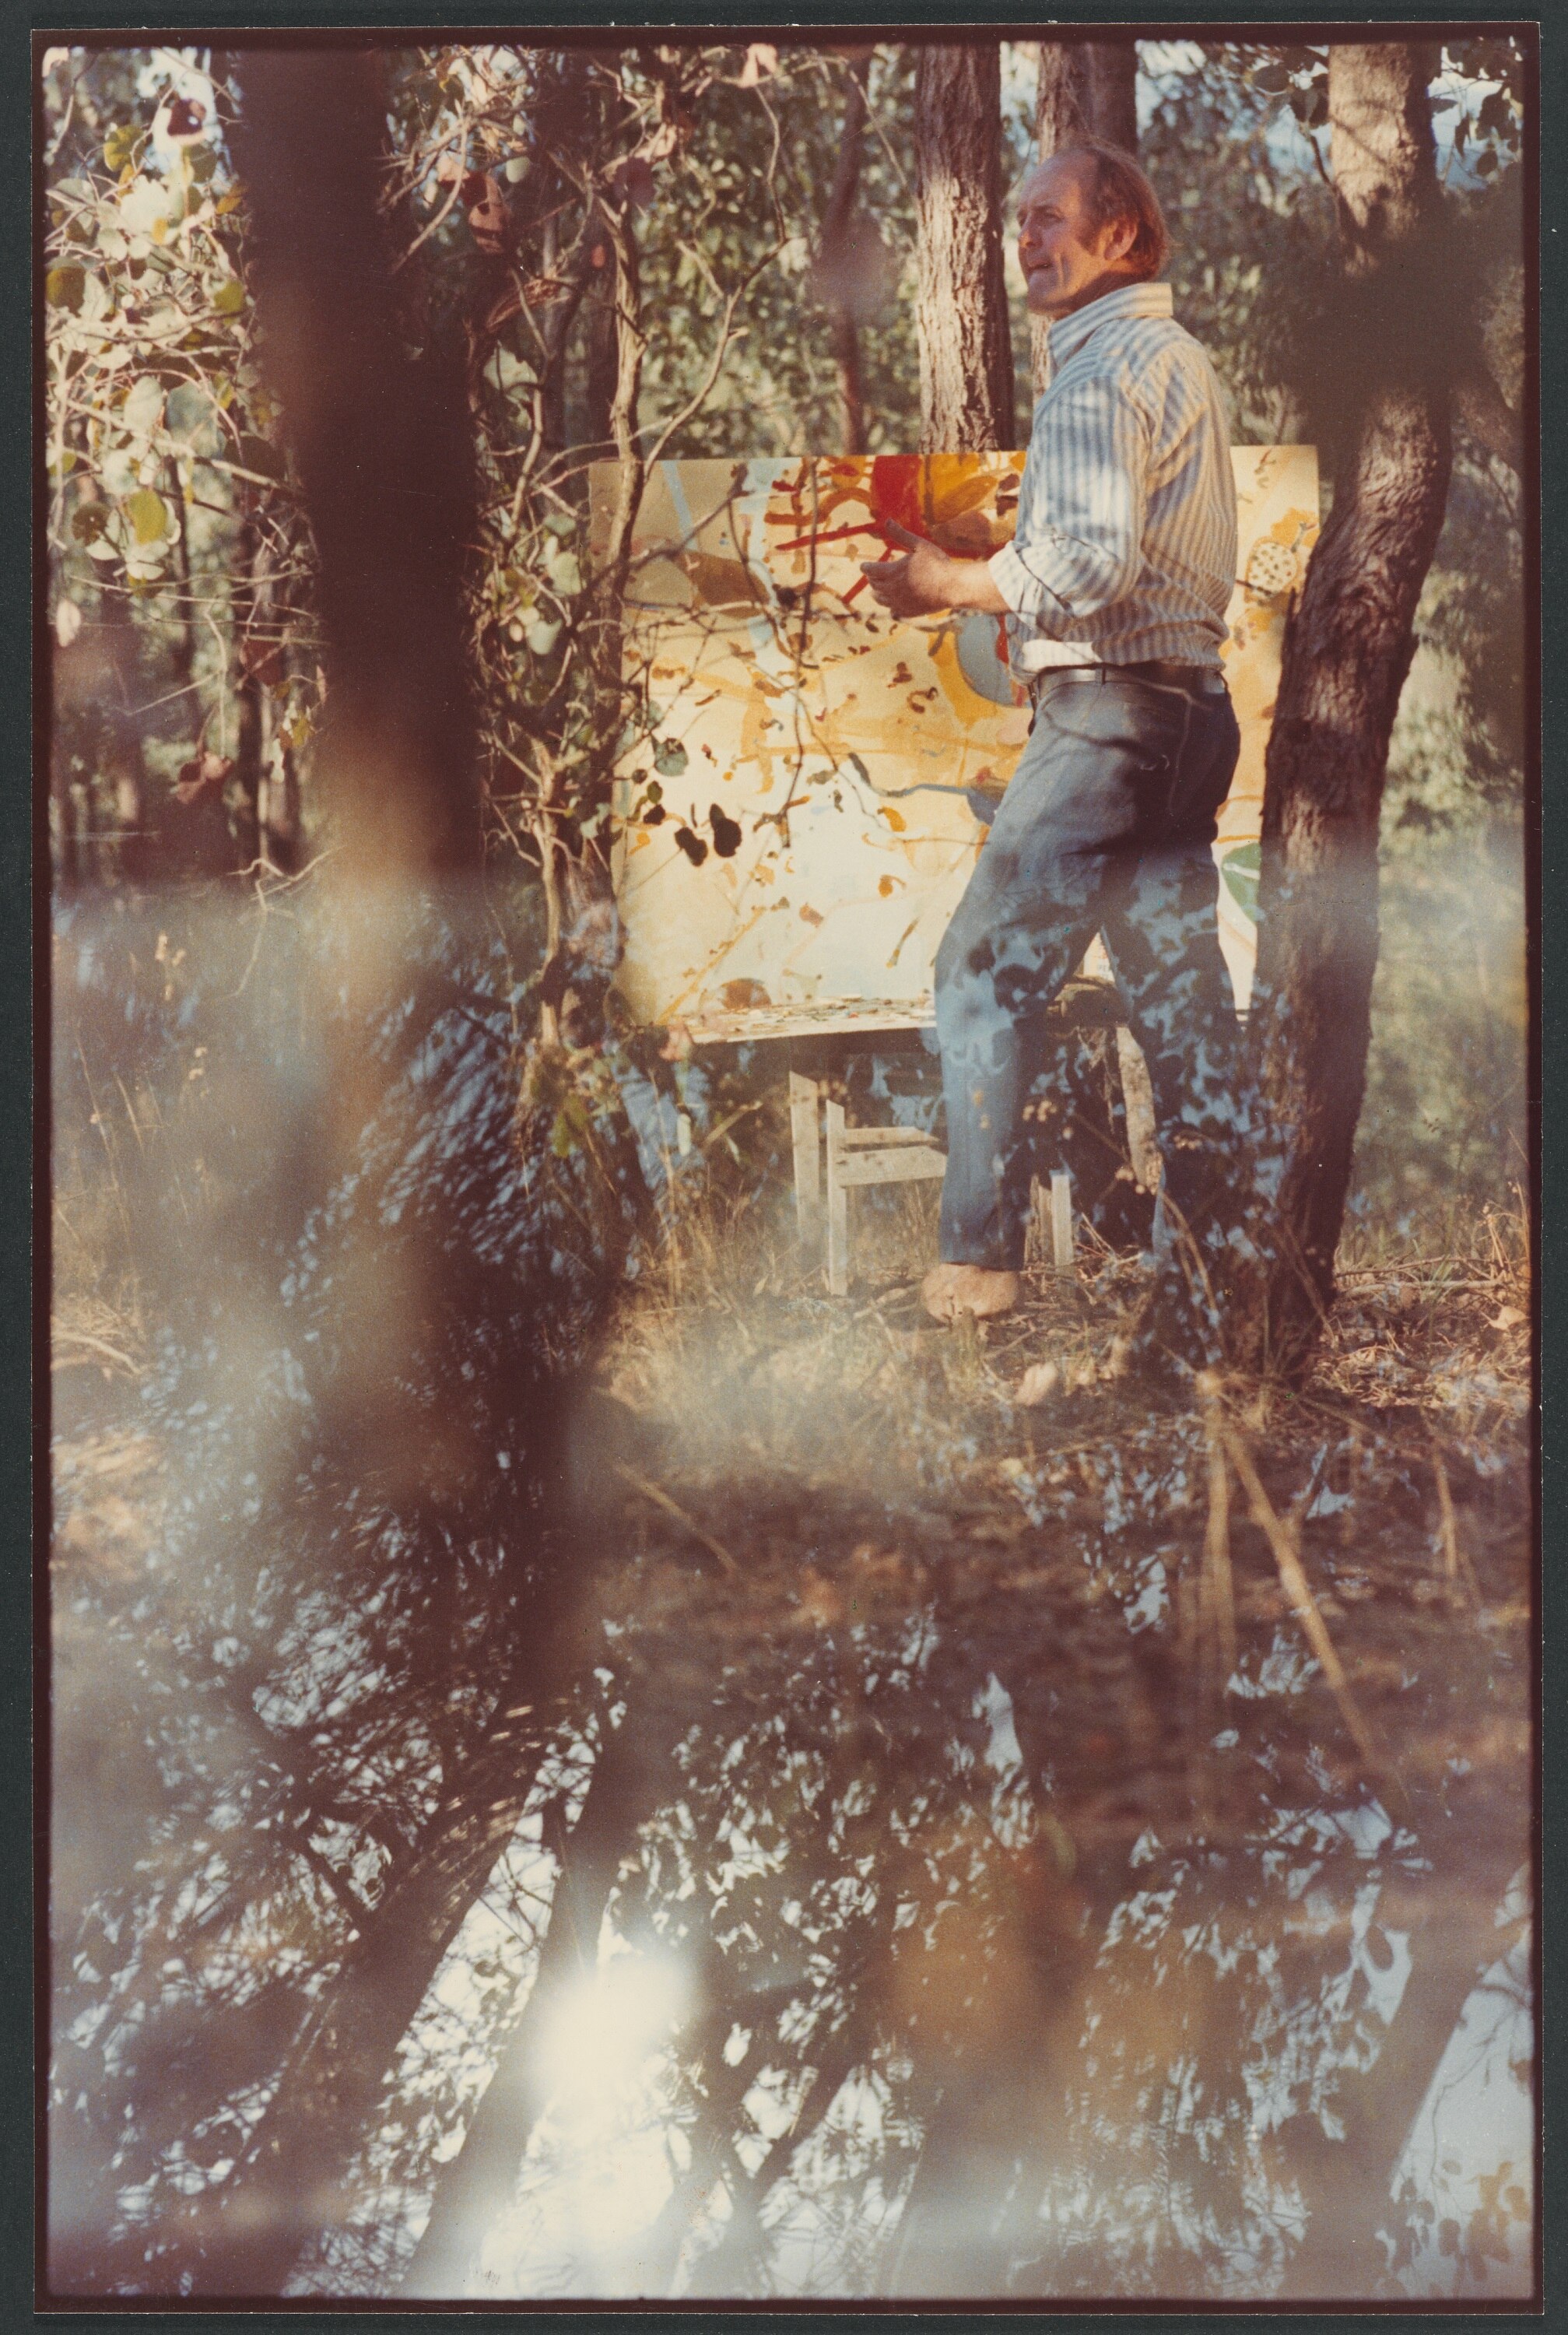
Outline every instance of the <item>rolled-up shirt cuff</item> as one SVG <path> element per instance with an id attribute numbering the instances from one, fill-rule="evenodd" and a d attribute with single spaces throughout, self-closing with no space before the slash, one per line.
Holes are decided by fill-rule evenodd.
<path id="1" fill-rule="evenodd" d="M 1016 615 L 1043 620 L 1049 625 L 1053 616 L 1066 620 L 1071 611 L 1027 566 L 1012 544 L 1009 542 L 990 557 L 987 563 L 990 574 L 1011 610 Z"/>

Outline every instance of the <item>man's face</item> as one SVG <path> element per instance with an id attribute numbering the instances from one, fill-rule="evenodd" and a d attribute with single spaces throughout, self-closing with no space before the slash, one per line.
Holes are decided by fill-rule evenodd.
<path id="1" fill-rule="evenodd" d="M 1098 229 L 1089 223 L 1084 189 L 1084 165 L 1069 155 L 1038 166 L 1028 173 L 1020 188 L 1018 202 L 1019 251 L 1031 310 L 1053 318 L 1065 315 L 1132 275 L 1125 257 L 1136 233 L 1130 222 L 1115 220 Z"/>

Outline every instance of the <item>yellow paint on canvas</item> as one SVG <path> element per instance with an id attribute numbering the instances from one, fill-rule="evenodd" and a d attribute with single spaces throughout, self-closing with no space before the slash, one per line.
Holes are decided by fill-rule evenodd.
<path id="1" fill-rule="evenodd" d="M 870 600 L 858 564 L 884 548 L 881 519 L 896 516 L 961 551 L 980 555 L 1009 537 L 1023 456 L 1002 455 L 661 463 L 652 470 L 633 544 L 636 559 L 625 630 L 625 671 L 644 677 L 668 770 L 658 777 L 667 817 L 653 828 L 622 828 L 616 866 L 626 945 L 619 983 L 639 1019 L 742 1032 L 805 1012 L 818 1027 L 886 1010 L 917 1020 L 927 1011 L 934 952 L 984 834 L 965 791 L 999 792 L 1014 769 L 1028 731 L 1028 709 L 1002 667 L 996 619 L 970 615 L 895 624 Z M 1222 816 L 1215 858 L 1233 865 L 1219 888 L 1222 938 L 1241 999 L 1250 985 L 1253 929 L 1244 906 L 1261 818 L 1264 745 L 1277 687 L 1284 610 L 1299 585 L 1317 528 L 1317 463 L 1311 447 L 1236 448 L 1240 568 L 1224 655 L 1244 741 L 1235 780 Z M 693 867 L 673 840 L 679 824 L 711 841 L 709 809 L 722 791 L 721 809 L 742 828 L 739 850 Z M 628 756 L 616 808 L 624 821 L 653 766 L 650 748 Z M 613 469 L 600 465 L 594 477 L 595 518 L 603 520 Z"/>

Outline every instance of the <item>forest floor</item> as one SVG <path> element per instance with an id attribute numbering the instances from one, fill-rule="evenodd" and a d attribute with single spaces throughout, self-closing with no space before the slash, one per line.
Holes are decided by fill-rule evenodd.
<path id="1" fill-rule="evenodd" d="M 1079 1645 L 1091 1726 L 1051 1729 L 1059 1789 L 1081 1761 L 1082 1817 L 1117 1806 L 1136 1830 L 1157 1804 L 1213 1807 L 1214 1776 L 1192 1794 L 1232 1669 L 1293 1636 L 1304 1659 L 1302 1752 L 1339 1777 L 1405 1787 L 1466 1762 L 1473 1783 L 1490 1776 L 1516 1829 L 1527 1799 L 1533 1528 L 1528 1274 L 1520 1221 L 1489 1214 L 1466 1253 L 1350 1267 L 1310 1380 L 1298 1392 L 1231 1387 L 1205 1407 L 1109 1374 L 1110 1342 L 1135 1286 L 1136 1262 L 1093 1245 L 1072 1276 L 1031 1271 L 1019 1312 L 1002 1322 L 940 1327 L 923 1315 L 914 1263 L 930 1239 L 921 1196 L 908 1196 L 862 1244 L 868 1262 L 849 1299 L 828 1299 L 789 1242 L 739 1212 L 699 1205 L 624 1304 L 597 1372 L 602 1395 L 574 1444 L 575 1507 L 607 1557 L 605 1621 L 632 1631 L 662 1695 L 703 1691 L 737 1651 L 858 1636 L 937 1608 L 968 1642 L 971 1670 L 1017 1678 L 1021 1652 L 1049 1636 L 1057 1700 L 1069 1643 Z M 53 1463 L 59 1557 L 132 1572 L 157 1531 L 160 1455 L 136 1417 L 139 1328 L 132 1310 L 77 1286 L 56 1307 L 54 1366 L 72 1390 Z M 1470 1656 L 1506 1646 L 1516 1693 L 1465 1700 Z M 1418 1719 L 1418 1671 L 1439 1701 Z M 1216 1514 L 1215 1469 L 1223 1441 L 1228 1456 Z"/>
<path id="2" fill-rule="evenodd" d="M 1280 1569 L 1279 1537 L 1300 1549 L 1319 1616 L 1373 1683 L 1379 1641 L 1409 1629 L 1510 1631 L 1527 1627 L 1531 1537 L 1529 1283 L 1518 1221 L 1488 1215 L 1467 1254 L 1350 1265 L 1309 1381 L 1299 1391 L 1221 1387 L 1215 1410 L 1112 1374 L 1111 1340 L 1137 1289 L 1137 1263 L 1093 1241 L 1072 1275 L 1031 1270 L 1018 1313 L 999 1322 L 938 1326 L 923 1314 L 916 1263 L 930 1245 L 929 1206 L 914 1195 L 876 1228 L 865 1269 L 847 1300 L 828 1299 L 783 1240 L 699 1213 L 627 1303 L 603 1361 L 600 1383 L 628 1419 L 632 1454 L 609 1463 L 640 1545 L 651 1553 L 685 1537 L 724 1596 L 774 1594 L 795 1626 L 835 1626 L 872 1603 L 910 1598 L 926 1565 L 963 1573 L 971 1600 L 1038 1587 L 1037 1565 L 1070 1552 L 1093 1594 L 1198 1629 L 1216 1434 L 1253 1458 L 1276 1530 L 1234 1474 L 1225 1518 L 1237 1626 L 1279 1618 L 1293 1602 Z M 855 1541 L 854 1516 L 882 1544 L 895 1516 L 919 1543 L 899 1567 Z M 1083 1566 L 1088 1526 L 1093 1526 L 1096 1563 Z"/>
<path id="3" fill-rule="evenodd" d="M 628 1709 L 667 1712 L 689 1739 L 688 1794 L 697 1807 L 707 1778 L 721 1845 L 736 1805 L 724 1771 L 741 1739 L 836 1744 L 846 1807 L 880 1807 L 873 1858 L 956 1782 L 978 1807 L 1011 1759 L 1035 1794 L 1034 1848 L 1009 1865 L 1007 1923 L 1036 1939 L 1065 1887 L 1114 1904 L 1131 1862 L 1191 1893 L 1194 1852 L 1251 1869 L 1313 1812 L 1341 1829 L 1348 1892 L 1387 1838 L 1386 1904 L 1468 1914 L 1483 1938 L 1530 1850 L 1534 1627 L 1529 1283 L 1522 1222 L 1487 1215 L 1462 1250 L 1350 1265 L 1311 1378 L 1295 1394 L 1231 1385 L 1187 1403 L 1107 1372 L 1110 1340 L 1137 1284 L 1137 1262 L 1089 1244 L 1072 1275 L 1031 1271 L 1019 1312 L 1001 1323 L 938 1327 L 919 1308 L 918 1273 L 931 1245 L 929 1196 L 913 1193 L 865 1226 L 851 1296 L 832 1301 L 760 1206 L 700 1200 L 631 1289 L 612 1327 L 570 1456 L 576 1529 L 594 1555 L 600 1642 Z M 134 1573 L 158 1529 L 160 1453 L 134 1418 L 139 1332 L 133 1311 L 80 1284 L 58 1307 L 56 1362 L 76 1384 L 54 1462 L 60 1561 Z M 807 1844 L 824 1891 L 850 1887 L 855 1859 L 824 1836 Z M 801 1830 L 780 1766 L 750 1795 L 774 1793 L 779 1835 Z M 978 1764 L 954 1778 L 950 1746 L 980 1717 Z M 1252 1895 L 1255 1921 L 1285 1940 L 1297 1916 Z M 844 2268 L 799 2291 L 863 2291 Z M 1210 2085 L 1244 2100 L 1239 2066 Z M 753 1929 L 792 1917 L 756 1904 Z M 776 2267 L 753 2291 L 789 2291 Z"/>

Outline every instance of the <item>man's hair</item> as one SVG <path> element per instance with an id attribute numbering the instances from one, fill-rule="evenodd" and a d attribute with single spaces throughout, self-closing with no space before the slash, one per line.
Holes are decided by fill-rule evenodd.
<path id="1" fill-rule="evenodd" d="M 1134 225 L 1137 232 L 1126 257 L 1139 277 L 1151 278 L 1158 275 L 1170 257 L 1172 243 L 1160 204 L 1149 179 L 1131 153 L 1108 140 L 1084 133 L 1073 137 L 1056 150 L 1060 156 L 1083 156 L 1089 165 L 1082 177 L 1090 226 L 1097 230 L 1124 219 Z"/>

